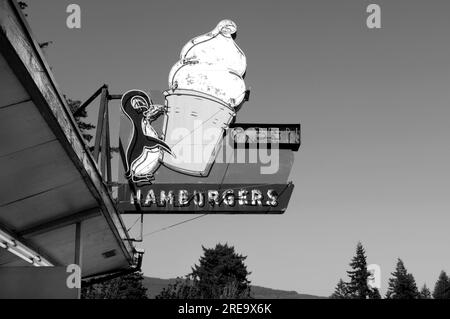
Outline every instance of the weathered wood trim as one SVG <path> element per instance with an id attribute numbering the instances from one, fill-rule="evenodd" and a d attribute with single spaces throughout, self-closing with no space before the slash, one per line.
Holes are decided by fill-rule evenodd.
<path id="1" fill-rule="evenodd" d="M 104 130 L 104 125 L 103 125 L 105 118 L 105 109 L 107 105 L 107 89 L 106 87 L 102 89 L 98 119 L 96 130 L 95 143 L 93 157 L 97 164 L 98 162 L 100 151 L 100 145 L 103 149 L 102 140 L 102 134 Z"/>

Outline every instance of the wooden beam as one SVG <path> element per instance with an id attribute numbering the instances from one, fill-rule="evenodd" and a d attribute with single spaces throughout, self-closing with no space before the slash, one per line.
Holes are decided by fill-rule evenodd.
<path id="1" fill-rule="evenodd" d="M 106 141 L 105 145 L 106 157 L 106 169 L 107 173 L 106 178 L 107 183 L 113 182 L 112 181 L 111 161 L 112 159 L 110 143 L 110 136 L 109 115 L 109 104 L 106 109 L 106 128 L 105 126 L 106 134 Z M 108 189 L 111 191 L 111 188 Z"/>
<path id="2" fill-rule="evenodd" d="M 101 157 L 100 162 L 101 160 L 101 173 L 104 181 L 107 181 L 106 171 L 106 167 L 108 158 L 107 151 L 107 132 L 108 112 L 108 105 L 107 107 L 106 105 L 104 117 L 105 115 L 101 136 L 101 152 L 100 150 Z"/>
<path id="3" fill-rule="evenodd" d="M 108 99 L 111 100 L 119 100 L 121 99 L 123 95 L 121 94 L 117 94 L 119 95 L 108 95 Z"/>
<path id="4" fill-rule="evenodd" d="M 105 117 L 105 110 L 107 102 L 107 88 L 102 88 L 102 94 L 101 98 L 99 111 L 97 124 L 96 129 L 95 143 L 94 150 L 94 158 L 96 162 L 97 164 L 98 162 L 98 157 L 99 159 L 101 141 L 102 137 L 102 133 L 104 128 L 103 125 Z"/>
<path id="5" fill-rule="evenodd" d="M 73 112 L 74 117 L 75 116 L 87 107 L 102 91 L 103 88 L 107 87 L 105 83 L 104 85 L 99 88 L 95 93 L 82 104 Z"/>
<path id="6" fill-rule="evenodd" d="M 83 245 L 81 231 L 81 225 L 82 225 L 81 221 L 80 221 L 76 223 L 75 234 L 75 246 L 74 263 L 80 267 L 81 270 L 82 268 L 82 263 Z M 81 299 L 81 287 L 79 287 L 78 290 L 78 299 Z"/>

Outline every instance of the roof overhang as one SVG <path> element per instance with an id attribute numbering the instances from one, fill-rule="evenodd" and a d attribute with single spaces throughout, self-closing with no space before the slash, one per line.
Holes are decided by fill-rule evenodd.
<path id="1" fill-rule="evenodd" d="M 0 168 L 0 228 L 2 234 L 30 253 L 27 257 L 43 260 L 52 265 L 65 265 L 74 263 L 75 237 L 75 223 L 82 223 L 83 277 L 131 268 L 137 262 L 136 253 L 109 191 L 88 148 L 62 95 L 16 1 L 0 0 Z M 30 265 L 30 261 L 0 247 L 0 266 L 11 266 Z M 0 244 L 7 241 L 0 237 Z M 5 243 L 12 249 L 12 244 Z"/>

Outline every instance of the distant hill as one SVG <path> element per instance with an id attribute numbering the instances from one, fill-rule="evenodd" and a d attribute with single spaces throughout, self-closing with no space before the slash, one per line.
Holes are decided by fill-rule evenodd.
<path id="1" fill-rule="evenodd" d="M 165 288 L 169 286 L 169 284 L 174 284 L 176 281 L 176 279 L 162 279 L 158 278 L 146 277 L 144 275 L 144 279 L 143 284 L 147 290 L 147 294 L 148 298 L 153 299 Z"/>
<path id="2" fill-rule="evenodd" d="M 286 291 L 282 290 L 274 289 L 258 286 L 252 286 L 251 288 L 252 294 L 255 299 L 323 299 L 327 297 L 324 297 L 306 294 L 300 294 L 295 291 Z"/>
<path id="3" fill-rule="evenodd" d="M 307 294 L 300 294 L 295 291 L 287 291 L 268 288 L 257 286 L 252 286 L 252 294 L 255 299 L 321 299 L 326 297 L 315 296 Z M 176 279 L 164 279 L 148 277 L 144 277 L 144 285 L 147 289 L 147 294 L 149 298 L 153 299 L 165 288 L 170 284 L 175 283 Z"/>

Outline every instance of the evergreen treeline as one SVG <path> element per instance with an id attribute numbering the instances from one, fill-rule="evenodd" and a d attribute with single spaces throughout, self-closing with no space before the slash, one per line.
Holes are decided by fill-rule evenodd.
<path id="1" fill-rule="evenodd" d="M 213 248 L 206 248 L 202 246 L 204 255 L 199 259 L 199 264 L 192 267 L 192 272 L 183 278 L 178 278 L 176 283 L 162 290 L 162 292 L 155 299 L 247 299 L 251 298 L 251 292 L 250 281 L 247 279 L 250 274 L 244 262 L 247 257 L 236 253 L 234 247 L 219 243 Z"/>
<path id="2" fill-rule="evenodd" d="M 391 274 L 385 299 L 450 299 L 450 280 L 445 271 L 441 271 L 432 293 L 425 283 L 419 291 L 413 275 L 408 272 L 402 260 L 398 258 L 395 270 Z M 347 272 L 349 280 L 346 282 L 341 279 L 339 280 L 333 293 L 329 298 L 336 299 L 381 299 L 380 292 L 375 288 L 371 288 L 368 283 L 368 279 L 370 275 L 367 269 L 366 253 L 360 241 L 356 248 L 356 254 L 352 259 L 350 264 L 351 270 Z"/>
<path id="3" fill-rule="evenodd" d="M 250 291 L 251 293 L 250 281 L 247 279 L 250 274 L 245 263 L 246 256 L 242 256 L 236 252 L 233 246 L 218 243 L 214 248 L 208 248 L 202 247 L 204 255 L 200 257 L 198 265 L 194 265 L 191 273 L 184 278 L 178 278 L 176 282 L 163 289 L 156 299 L 247 299 L 251 298 Z M 134 273 L 117 278 L 112 279 L 99 283 L 82 287 L 82 299 L 147 299 L 143 273 Z"/>

